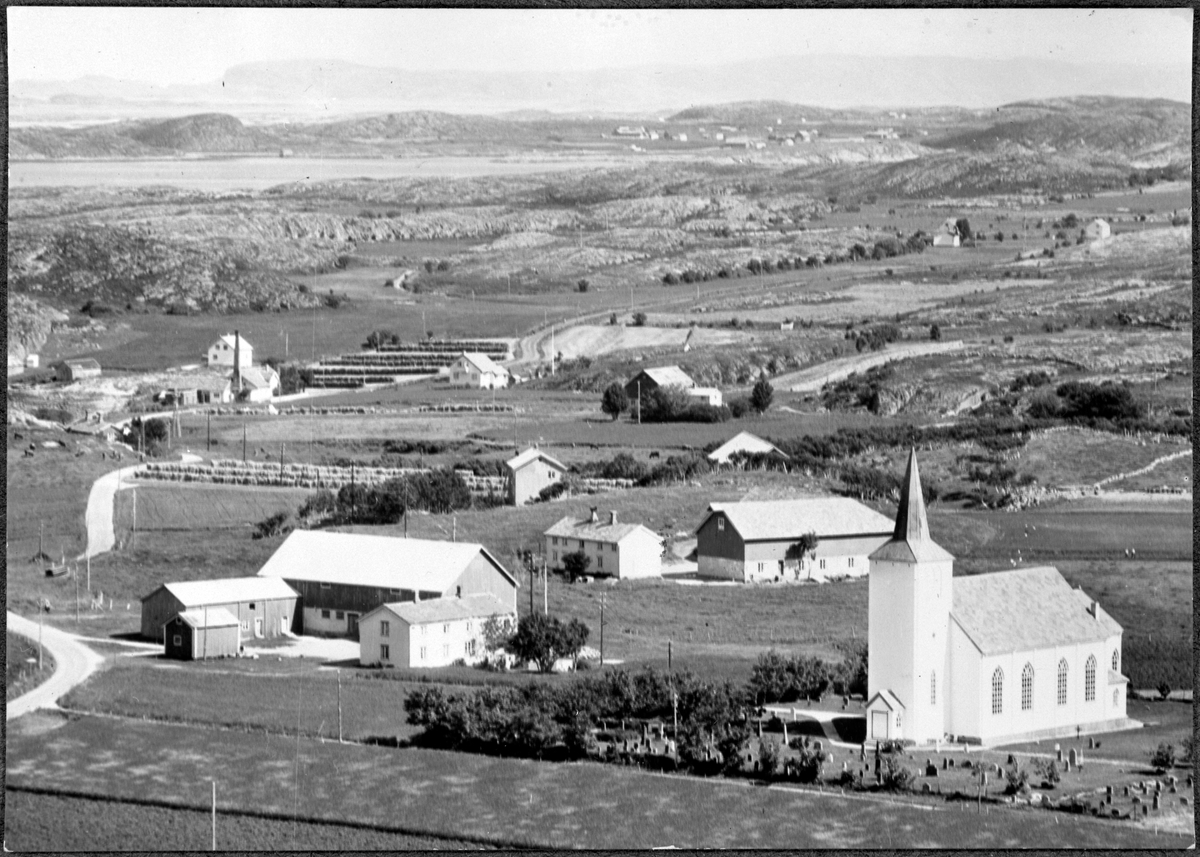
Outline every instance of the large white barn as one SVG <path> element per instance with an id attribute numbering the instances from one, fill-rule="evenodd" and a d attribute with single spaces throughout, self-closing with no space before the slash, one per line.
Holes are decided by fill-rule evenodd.
<path id="1" fill-rule="evenodd" d="M 945 740 L 989 745 L 1120 730 L 1141 725 L 1125 716 L 1128 679 L 1120 673 L 1122 627 L 1080 588 L 1073 589 L 1056 569 L 1045 566 L 953 578 L 953 557 L 930 538 L 915 452 L 909 458 L 893 537 L 870 556 L 869 602 L 867 739 L 910 739 L 922 744 Z"/>

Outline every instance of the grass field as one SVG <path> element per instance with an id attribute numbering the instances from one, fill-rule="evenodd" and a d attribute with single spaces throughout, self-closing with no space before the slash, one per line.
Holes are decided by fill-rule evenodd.
<path id="1" fill-rule="evenodd" d="M 276 488 L 268 490 L 199 483 L 183 486 L 150 482 L 138 484 L 137 489 L 118 492 L 115 502 L 114 525 L 120 533 L 132 528 L 135 495 L 137 507 L 136 519 L 139 532 L 171 530 L 215 530 L 247 528 L 278 512 L 294 512 L 311 492 L 304 489 Z"/>
<path id="2" fill-rule="evenodd" d="M 41 669 L 37 665 L 38 651 L 38 642 L 6 631 L 6 699 L 12 700 L 35 688 L 53 674 L 55 666 L 54 658 L 47 652 L 43 651 Z"/>
<path id="3" fill-rule="evenodd" d="M 1137 470 L 1149 464 L 1157 458 L 1181 451 L 1184 447 L 1174 444 L 1151 444 L 1114 434 L 1083 432 L 1059 432 L 1031 438 L 1013 465 L 1020 474 L 1030 474 L 1036 477 L 1040 485 L 1049 487 L 1067 485 L 1090 485 L 1115 474 Z"/>
<path id="4" fill-rule="evenodd" d="M 220 790 L 227 804 L 286 818 L 293 813 L 306 820 L 388 825 L 411 834 L 557 847 L 636 848 L 663 845 L 686 847 L 930 847 L 1003 848 L 1026 847 L 1149 847 L 1176 843 L 1140 827 L 1036 811 L 993 808 L 985 815 L 969 815 L 954 805 L 930 806 L 779 788 L 761 789 L 730 781 L 661 776 L 596 764 L 549 764 L 414 749 L 390 750 L 146 723 L 83 717 L 47 734 L 9 736 L 7 777 L 10 786 L 54 787 L 130 799 L 154 799 L 202 810 L 209 800 L 209 782 L 215 770 L 221 772 Z"/>
<path id="5" fill-rule="evenodd" d="M 209 811 L 132 803 L 100 798 L 41 793 L 9 788 L 5 792 L 5 846 L 12 845 L 15 852 L 84 851 L 201 852 L 211 847 L 212 821 Z M 217 847 L 223 850 L 252 851 L 389 851 L 467 849 L 486 847 L 460 840 L 415 835 L 336 824 L 243 815 L 240 807 L 227 805 L 218 794 Z"/>

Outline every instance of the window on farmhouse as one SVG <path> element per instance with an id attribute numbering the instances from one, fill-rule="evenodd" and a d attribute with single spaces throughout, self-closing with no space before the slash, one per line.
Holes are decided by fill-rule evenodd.
<path id="1" fill-rule="evenodd" d="M 251 610 L 255 610 L 255 603 L 251 601 L 248 605 L 248 609 Z"/>
<path id="2" fill-rule="evenodd" d="M 337 611 L 336 614 L 336 619 L 340 620 L 344 620 L 345 616 L 343 611 Z"/>
<path id="3" fill-rule="evenodd" d="M 390 621 L 381 621 L 380 626 L 380 635 L 383 637 L 390 637 Z"/>
<path id="4" fill-rule="evenodd" d="M 718 517 L 717 522 L 717 529 L 719 533 L 723 533 L 725 528 L 725 521 L 723 517 Z"/>
<path id="5" fill-rule="evenodd" d="M 443 632 L 445 633 L 449 633 L 450 629 L 450 625 L 447 623 L 443 625 Z"/>
<path id="6" fill-rule="evenodd" d="M 419 656 L 420 660 L 426 660 L 426 647 L 420 647 L 419 652 Z"/>
<path id="7" fill-rule="evenodd" d="M 320 588 L 323 589 L 331 589 L 331 584 L 327 582 L 321 582 L 320 584 Z"/>
<path id="8" fill-rule="evenodd" d="M 390 659 L 390 649 L 389 645 L 385 644 L 381 644 L 380 649 L 380 654 L 381 660 L 385 661 Z"/>
<path id="9" fill-rule="evenodd" d="M 848 561 L 848 567 L 853 567 L 854 565 L 854 558 L 849 556 Z"/>
<path id="10" fill-rule="evenodd" d="M 182 640 L 181 635 L 173 635 L 173 645 L 178 647 L 182 645 Z"/>
<path id="11" fill-rule="evenodd" d="M 931 688 L 931 704 L 936 705 L 937 703 L 937 688 L 936 671 L 931 671 L 931 678 L 930 682 Z"/>
<path id="12" fill-rule="evenodd" d="M 597 560 L 597 568 L 602 570 L 603 566 L 603 557 L 598 557 Z"/>
<path id="13" fill-rule="evenodd" d="M 331 614 L 329 610 L 321 610 L 321 619 L 329 619 Z"/>
<path id="14" fill-rule="evenodd" d="M 826 560 L 824 559 L 820 559 L 819 562 L 819 568 L 823 570 L 826 566 Z"/>

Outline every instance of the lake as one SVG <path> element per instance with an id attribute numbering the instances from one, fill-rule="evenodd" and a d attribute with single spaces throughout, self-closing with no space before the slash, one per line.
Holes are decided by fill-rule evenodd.
<path id="1" fill-rule="evenodd" d="M 114 186 L 129 187 L 166 185 L 203 191 L 260 190 L 288 182 L 318 182 L 341 179 L 369 178 L 374 179 L 526 175 L 582 168 L 618 167 L 624 160 L 600 157 L 549 158 L 542 160 L 509 160 L 498 158 L 465 156 L 461 157 L 395 158 L 294 158 L 260 157 L 157 160 L 17 161 L 9 163 L 9 187 L 86 186 Z"/>

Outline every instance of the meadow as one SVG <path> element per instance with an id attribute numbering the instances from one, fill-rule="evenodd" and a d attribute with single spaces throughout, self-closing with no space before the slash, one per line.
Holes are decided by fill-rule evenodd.
<path id="1" fill-rule="evenodd" d="M 207 808 L 213 771 L 220 772 L 218 788 L 227 804 L 274 817 L 373 825 L 411 834 L 541 847 L 638 848 L 661 845 L 685 847 L 965 847 L 969 848 L 1072 847 L 1137 848 L 1174 843 L 1145 828 L 1047 812 L 989 807 L 987 814 L 967 816 L 964 805 L 933 805 L 788 788 L 749 788 L 742 782 L 659 775 L 589 763 L 552 764 L 415 749 L 394 750 L 131 721 L 83 717 L 46 734 L 9 736 L 7 779 L 10 786 L 65 790 L 75 794 L 106 794 L 122 800 L 152 800 L 199 810 Z"/>
<path id="2" fill-rule="evenodd" d="M 12 700 L 35 688 L 53 674 L 55 667 L 54 658 L 47 652 L 43 650 L 40 669 L 37 661 L 39 648 L 36 640 L 31 640 L 10 632 L 6 632 L 6 700 Z"/>

